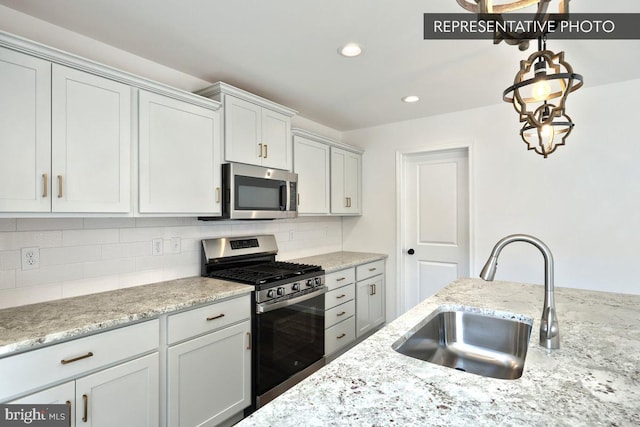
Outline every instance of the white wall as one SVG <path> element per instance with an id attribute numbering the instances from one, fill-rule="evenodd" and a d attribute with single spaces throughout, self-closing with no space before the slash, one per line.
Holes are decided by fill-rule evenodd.
<path id="1" fill-rule="evenodd" d="M 640 237 L 640 142 L 637 131 L 640 90 L 640 79 L 626 82 L 591 88 L 587 86 L 570 95 L 567 102 L 567 111 L 576 125 L 565 146 L 561 147 L 547 159 L 527 150 L 518 133 L 519 127 L 516 113 L 510 105 L 503 103 L 494 106 L 348 132 L 344 134 L 344 140 L 364 148 L 363 217 L 344 219 L 344 250 L 367 248 L 372 251 L 389 253 L 388 270 L 388 318 L 395 317 L 396 297 L 395 269 L 397 265 L 395 223 L 395 150 L 406 150 L 458 142 L 472 142 L 472 205 L 471 267 L 472 275 L 477 275 L 496 241 L 510 233 L 529 233 L 548 243 L 555 257 L 555 285 L 615 292 L 640 294 L 640 269 L 637 260 Z M 521 242 L 503 250 L 496 279 L 540 283 L 544 282 L 542 257 L 536 249 Z"/>

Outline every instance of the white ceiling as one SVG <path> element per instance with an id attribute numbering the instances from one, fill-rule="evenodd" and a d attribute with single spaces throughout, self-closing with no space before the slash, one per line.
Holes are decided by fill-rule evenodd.
<path id="1" fill-rule="evenodd" d="M 210 82 L 221 80 L 298 110 L 300 115 L 338 130 L 343 131 L 498 103 L 503 89 L 511 83 L 521 60 L 533 52 L 521 53 L 516 47 L 503 44 L 494 47 L 491 41 L 423 41 L 423 13 L 465 12 L 452 0 L 109 0 L 0 0 L 1 4 Z M 583 74 L 586 87 L 640 77 L 640 41 L 551 41 L 547 45 L 552 50 L 565 50 L 567 59 L 576 72 Z M 573 0 L 571 12 L 640 12 L 638 0 Z M 364 54 L 356 58 L 344 58 L 337 54 L 337 48 L 347 42 L 356 42 L 364 46 Z M 404 104 L 399 99 L 408 94 L 420 95 L 421 101 L 415 104 Z"/>

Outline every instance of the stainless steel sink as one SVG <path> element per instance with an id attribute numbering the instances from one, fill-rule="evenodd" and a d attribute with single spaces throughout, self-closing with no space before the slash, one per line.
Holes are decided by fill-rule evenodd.
<path id="1" fill-rule="evenodd" d="M 502 379 L 516 379 L 521 377 L 530 337 L 532 320 L 527 318 L 522 321 L 513 319 L 506 313 L 492 315 L 480 314 L 477 309 L 464 308 L 456 309 L 441 307 L 425 319 L 427 323 L 420 323 L 409 336 L 396 341 L 392 347 L 399 353 L 428 362 L 487 377 Z"/>

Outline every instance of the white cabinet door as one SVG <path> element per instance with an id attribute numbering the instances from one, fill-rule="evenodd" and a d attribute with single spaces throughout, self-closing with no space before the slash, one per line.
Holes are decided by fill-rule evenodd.
<path id="1" fill-rule="evenodd" d="M 50 212 L 50 199 L 51 113 L 51 63 L 0 47 L 0 212 Z"/>
<path id="2" fill-rule="evenodd" d="M 241 323 L 185 342 L 169 348 L 168 355 L 168 425 L 189 427 L 198 426 L 214 426 L 251 405 L 251 378 L 250 322 L 246 321 Z"/>
<path id="3" fill-rule="evenodd" d="M 52 192 L 52 212 L 63 212 L 127 213 L 130 209 L 130 184 L 131 92 L 130 86 L 53 63 L 52 76 Z"/>
<path id="4" fill-rule="evenodd" d="M 328 214 L 330 210 L 330 150 L 329 146 L 300 136 L 294 136 L 294 170 L 298 175 L 298 214 Z"/>
<path id="5" fill-rule="evenodd" d="M 361 214 L 360 204 L 361 172 L 361 155 L 334 147 L 331 147 L 331 212 L 337 214 Z"/>
<path id="6" fill-rule="evenodd" d="M 254 104 L 227 94 L 224 98 L 225 147 L 225 161 L 246 163 L 260 165 L 262 153 L 260 142 L 261 134 L 262 108 Z"/>
<path id="7" fill-rule="evenodd" d="M 74 409 L 75 411 L 75 381 L 71 381 L 24 397 L 7 403 L 14 404 L 68 404 L 70 409 L 69 412 L 70 419 L 68 423 L 69 426 L 73 426 L 75 423 Z"/>
<path id="8" fill-rule="evenodd" d="M 385 319 L 384 308 L 384 277 L 381 275 L 362 281 L 356 283 L 356 331 L 358 338 L 375 327 L 383 323 Z"/>
<path id="9" fill-rule="evenodd" d="M 76 380 L 76 403 L 75 416 L 79 425 L 90 427 L 114 426 L 123 427 L 157 427 L 159 423 L 159 370 L 158 353 L 149 355 Z"/>
<path id="10" fill-rule="evenodd" d="M 260 142 L 263 146 L 262 161 L 262 166 L 279 169 L 290 170 L 292 165 L 291 148 L 291 119 L 287 116 L 268 109 L 262 108 L 261 133 L 261 138 Z"/>
<path id="11" fill-rule="evenodd" d="M 221 215 L 220 190 L 221 170 L 220 113 L 184 102 L 140 90 L 139 101 L 139 212 L 144 213 L 163 213 Z"/>

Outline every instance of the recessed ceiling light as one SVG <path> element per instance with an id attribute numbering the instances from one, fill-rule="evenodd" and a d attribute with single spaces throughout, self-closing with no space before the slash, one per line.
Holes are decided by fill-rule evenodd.
<path id="1" fill-rule="evenodd" d="M 402 101 L 406 103 L 414 103 L 418 101 L 419 101 L 420 98 L 419 97 L 414 95 L 410 95 L 402 98 Z"/>
<path id="2" fill-rule="evenodd" d="M 359 55 L 363 52 L 361 46 L 355 43 L 349 43 L 338 49 L 338 52 L 342 55 L 346 57 L 354 57 Z"/>

